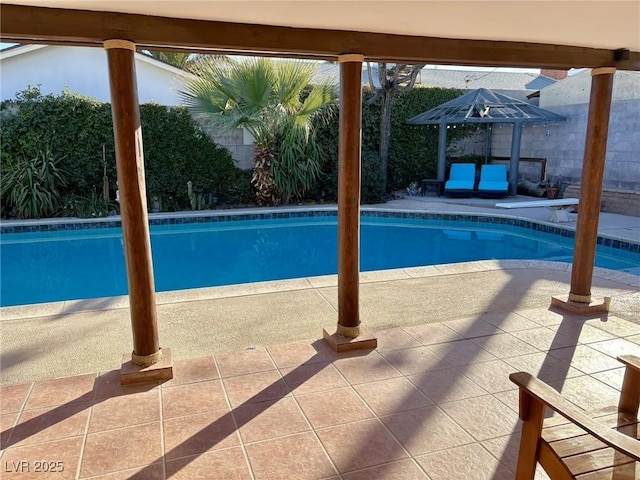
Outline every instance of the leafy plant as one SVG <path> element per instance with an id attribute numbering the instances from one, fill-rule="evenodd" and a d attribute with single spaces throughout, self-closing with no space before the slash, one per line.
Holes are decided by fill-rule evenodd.
<path id="1" fill-rule="evenodd" d="M 116 167 L 111 108 L 109 104 L 68 92 L 57 95 L 42 95 L 36 86 L 19 93 L 12 101 L 3 102 L 0 111 L 0 156 L 3 182 L 17 161 L 24 156 L 34 157 L 45 143 L 61 157 L 58 166 L 66 172 L 64 185 L 58 185 L 59 196 L 69 198 L 89 198 L 94 190 L 105 195 L 109 189 L 109 198 L 115 198 L 116 182 Z M 144 145 L 145 167 L 148 198 L 159 197 L 165 210 L 178 210 L 190 207 L 185 185 L 192 178 L 195 188 L 204 194 L 217 196 L 221 202 L 228 201 L 226 193 L 236 177 L 238 170 L 234 165 L 230 152 L 211 141 L 196 124 L 185 107 L 170 108 L 155 104 L 142 104 L 140 108 Z M 3 195 L 3 215 L 10 211 Z"/>
<path id="2" fill-rule="evenodd" d="M 93 190 L 88 197 L 84 197 L 73 194 L 66 196 L 63 200 L 63 207 L 62 212 L 63 216 L 67 216 L 85 218 L 103 217 L 108 215 L 111 207 L 110 204 L 105 201 L 104 197 L 98 194 Z"/>
<path id="3" fill-rule="evenodd" d="M 6 199 L 7 206 L 6 210 L 15 210 L 18 217 L 26 219 L 47 217 L 55 212 L 59 206 L 60 195 L 58 189 L 66 183 L 66 172 L 59 168 L 60 159 L 55 156 L 50 148 L 46 147 L 31 158 L 24 157 L 8 165 L 8 170 L 2 179 L 1 194 L 4 203 Z"/>
<path id="4" fill-rule="evenodd" d="M 205 115 L 212 124 L 223 131 L 243 127 L 253 136 L 256 145 L 252 181 L 256 189 L 257 200 L 262 205 L 273 205 L 282 200 L 286 203 L 293 197 L 302 197 L 314 184 L 318 177 L 323 150 L 316 144 L 314 130 L 317 121 L 321 118 L 326 107 L 335 101 L 335 90 L 329 85 L 309 86 L 316 66 L 308 62 L 275 61 L 270 59 L 248 59 L 239 61 L 219 58 L 199 63 L 197 70 L 198 75 L 188 82 L 181 94 L 185 102 L 193 112 Z"/>

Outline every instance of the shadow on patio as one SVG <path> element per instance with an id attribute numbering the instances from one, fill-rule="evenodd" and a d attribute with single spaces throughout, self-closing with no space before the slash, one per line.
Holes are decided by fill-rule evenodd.
<path id="1" fill-rule="evenodd" d="M 622 371 L 614 356 L 623 353 L 639 353 L 640 326 L 615 317 L 580 318 L 538 307 L 444 322 L 379 330 L 379 350 L 337 357 L 320 341 L 271 346 L 266 348 L 175 361 L 175 379 L 160 385 L 119 387 L 118 371 L 2 387 L 2 466 L 8 478 L 27 466 L 35 479 L 48 477 L 34 471 L 37 461 L 46 460 L 65 469 L 51 478 L 141 479 L 184 478 L 295 478 L 512 479 L 519 438 L 517 391 L 506 376 L 516 370 L 532 371 L 585 410 L 616 402 Z M 15 477 L 31 478 L 24 471 Z"/>

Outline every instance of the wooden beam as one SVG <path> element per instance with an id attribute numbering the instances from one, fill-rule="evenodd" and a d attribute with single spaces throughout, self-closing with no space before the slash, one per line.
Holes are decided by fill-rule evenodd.
<path id="1" fill-rule="evenodd" d="M 568 299 L 575 302 L 586 303 L 591 303 L 591 288 L 595 257 L 605 164 L 609 122 L 615 69 L 609 67 L 592 70 L 592 77 L 584 158 L 581 180 L 579 210 L 576 228 L 570 293 Z"/>
<path id="2" fill-rule="evenodd" d="M 335 30 L 284 27 L 172 18 L 121 13 L 49 8 L 0 4 L 0 40 L 5 42 L 100 46 L 105 39 L 123 39 L 132 41 L 140 48 L 158 48 L 201 51 L 287 56 L 336 60 L 343 53 L 361 53 L 367 61 L 414 63 L 564 69 L 586 67 L 612 66 L 622 70 L 640 70 L 640 51 L 621 55 L 613 50 L 562 45 L 520 42 L 455 39 Z"/>

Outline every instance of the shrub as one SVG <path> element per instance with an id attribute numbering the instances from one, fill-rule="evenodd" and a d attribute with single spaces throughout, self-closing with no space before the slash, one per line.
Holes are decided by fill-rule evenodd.
<path id="1" fill-rule="evenodd" d="M 396 94 L 392 116 L 388 184 L 390 189 L 405 188 L 413 181 L 419 181 L 424 178 L 435 178 L 437 170 L 438 142 L 438 127 L 429 125 L 425 126 L 411 126 L 406 124 L 406 120 L 429 109 L 458 97 L 462 92 L 458 90 L 434 88 L 414 88 L 410 92 Z M 318 137 L 322 147 L 328 154 L 328 160 L 322 165 L 323 176 L 314 195 L 316 199 L 334 201 L 337 187 L 337 174 L 333 173 L 337 167 L 338 145 L 338 113 L 330 123 L 319 128 Z M 370 164 L 374 158 L 370 152 L 377 152 L 379 143 L 379 105 L 375 103 L 370 105 L 363 104 L 362 127 L 362 146 L 363 154 L 362 177 L 363 203 L 365 194 L 365 180 L 367 184 L 366 189 L 377 195 L 375 185 L 375 174 Z M 475 132 L 475 127 L 448 129 L 447 141 L 448 145 Z M 371 94 L 365 87 L 363 100 L 370 98 Z M 365 175 L 370 175 L 373 180 L 365 179 Z"/>
<path id="2" fill-rule="evenodd" d="M 7 201 L 8 209 L 14 209 L 18 217 L 23 219 L 40 218 L 50 216 L 56 212 L 60 203 L 59 188 L 65 185 L 65 172 L 59 168 L 60 159 L 55 157 L 52 151 L 48 148 L 37 153 L 31 158 L 20 158 L 6 166 L 6 175 L 3 175 L 1 191 L 1 197 Z"/>
<path id="3" fill-rule="evenodd" d="M 31 87 L 18 93 L 15 100 L 3 103 L 0 110 L 2 121 L 0 125 L 0 156 L 3 178 L 24 158 L 34 158 L 47 147 L 61 156 L 58 168 L 66 171 L 65 184 L 57 183 L 56 190 L 58 196 L 68 199 L 67 210 L 84 211 L 82 204 L 91 203 L 93 192 L 102 191 L 104 170 L 110 186 L 110 198 L 115 198 L 116 182 L 115 152 L 110 104 L 67 92 L 57 95 L 42 95 L 38 88 Z M 229 151 L 213 143 L 194 122 L 184 107 L 173 108 L 152 104 L 143 104 L 140 108 L 144 146 L 145 167 L 148 199 L 161 198 L 164 209 L 189 209 L 190 205 L 186 183 L 192 181 L 194 191 L 209 198 L 216 197 L 224 201 L 230 186 L 235 180 L 237 172 Z M 7 195 L 2 194 L 2 207 L 5 212 L 11 209 Z M 58 212 L 48 209 L 46 215 L 52 215 Z M 96 214 L 103 209 L 94 204 Z"/>

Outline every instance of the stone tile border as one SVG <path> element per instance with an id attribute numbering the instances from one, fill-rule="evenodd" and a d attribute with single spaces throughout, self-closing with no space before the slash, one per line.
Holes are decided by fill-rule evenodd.
<path id="1" fill-rule="evenodd" d="M 337 217 L 337 207 L 306 207 L 302 209 L 252 209 L 228 211 L 167 213 L 149 215 L 149 225 L 181 225 L 195 223 L 209 223 L 265 220 L 287 218 L 324 218 Z M 442 213 L 407 210 L 372 208 L 363 207 L 361 211 L 361 219 L 375 218 L 412 219 L 451 222 L 461 221 L 479 224 L 491 224 L 515 226 L 569 238 L 575 238 L 575 230 L 560 225 L 505 215 L 457 213 Z M 0 234 L 27 233 L 54 231 L 77 230 L 109 228 L 121 228 L 120 217 L 107 217 L 96 219 L 52 219 L 44 221 L 7 221 L 0 223 Z M 599 234 L 597 241 L 599 245 L 640 253 L 640 244 Z"/>

